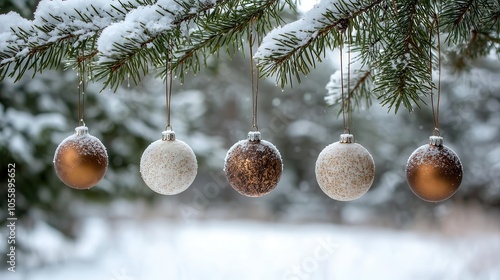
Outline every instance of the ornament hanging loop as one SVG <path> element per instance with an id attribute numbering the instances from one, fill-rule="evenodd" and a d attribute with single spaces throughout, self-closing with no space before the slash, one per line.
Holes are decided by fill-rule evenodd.
<path id="1" fill-rule="evenodd" d="M 172 141 L 176 140 L 175 136 L 175 132 L 172 130 L 167 128 L 167 130 L 162 132 L 162 140 L 165 141 Z"/>

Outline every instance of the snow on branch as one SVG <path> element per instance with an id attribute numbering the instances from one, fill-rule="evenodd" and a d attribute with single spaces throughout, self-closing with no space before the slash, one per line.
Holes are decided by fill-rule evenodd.
<path id="1" fill-rule="evenodd" d="M 149 66 L 165 65 L 166 50 L 177 47 L 176 45 L 183 41 L 184 34 L 179 29 L 184 26 L 187 28 L 190 21 L 204 14 L 210 14 L 214 7 L 225 1 L 217 0 L 159 0 L 154 4 L 143 6 L 129 12 L 124 19 L 111 25 L 104 30 L 99 38 L 97 45 L 99 56 L 95 69 L 96 78 L 105 80 L 104 85 L 116 88 L 127 76 L 137 84 L 141 77 L 149 72 Z"/>
<path id="2" fill-rule="evenodd" d="M 123 18 L 123 13 L 115 7 L 121 7 L 120 1 L 114 0 L 102 1 L 74 0 L 70 1 L 58 0 L 49 1 L 45 0 L 40 2 L 34 15 L 33 26 L 37 36 L 32 40 L 36 43 L 54 42 L 71 34 L 73 36 L 78 37 L 78 40 L 83 40 L 94 35 L 114 21 Z"/>
<path id="3" fill-rule="evenodd" d="M 187 6 L 182 2 L 174 0 L 160 0 L 152 5 L 138 7 L 134 10 L 128 13 L 122 21 L 114 23 L 103 30 L 97 44 L 98 49 L 101 54 L 100 61 L 107 61 L 112 57 L 124 55 L 122 51 L 115 47 L 126 45 L 132 52 L 134 48 L 142 48 L 148 44 L 162 33 L 169 31 L 176 27 L 180 23 L 178 19 L 182 18 L 187 14 L 191 13 L 195 14 L 199 13 L 199 9 L 205 9 L 215 6 L 216 0 L 195 1 L 196 6 Z M 194 1 L 185 1 L 189 3 Z"/>
<path id="4" fill-rule="evenodd" d="M 305 46 L 318 35 L 319 30 L 323 29 L 327 24 L 327 19 L 325 15 L 328 11 L 339 13 L 335 5 L 339 0 L 328 0 L 322 2 L 306 13 L 304 17 L 298 20 L 277 28 L 273 30 L 265 36 L 257 52 L 255 53 L 254 58 L 258 60 L 284 55 Z M 294 44 L 286 44 L 290 39 L 293 40 Z"/>
<path id="5" fill-rule="evenodd" d="M 32 30 L 31 21 L 25 19 L 15 12 L 10 12 L 4 15 L 0 15 L 0 63 L 3 64 L 15 58 L 4 58 L 3 55 L 5 52 L 9 51 L 21 50 L 18 46 L 26 44 L 22 37 L 15 32 L 12 31 L 12 29 L 19 30 Z M 12 22 L 16 24 L 16 26 L 12 26 Z M 23 55 L 22 53 L 18 53 L 19 56 Z"/>
<path id="6" fill-rule="evenodd" d="M 233 51 L 244 50 L 246 42 L 250 39 L 250 32 L 256 32 L 259 34 L 264 34 L 268 32 L 270 28 L 284 22 L 280 13 L 284 8 L 287 5 L 293 9 L 295 4 L 288 0 L 253 0 L 251 1 L 246 0 L 242 1 L 232 1 L 227 7 L 220 7 L 212 13 L 220 16 L 212 16 L 203 18 L 197 21 L 197 26 L 190 31 L 189 38 L 190 44 L 186 44 L 177 50 L 176 59 L 173 65 L 176 67 L 181 78 L 188 68 L 194 72 L 199 72 L 202 58 L 206 62 L 206 58 L 218 53 L 222 46 L 225 46 L 226 54 L 231 55 Z"/>
<path id="7" fill-rule="evenodd" d="M 290 76 L 295 76 L 300 82 L 300 73 L 305 74 L 309 73 L 311 67 L 315 67 L 316 61 L 321 62 L 322 58 L 325 54 L 326 48 L 334 48 L 340 44 L 339 33 L 331 33 L 334 31 L 342 31 L 348 28 L 350 21 L 372 9 L 384 1 L 380 0 L 367 1 L 365 0 L 354 1 L 330 0 L 323 0 L 317 5 L 303 16 L 304 17 L 296 21 L 275 29 L 268 34 L 263 40 L 254 58 L 259 61 L 259 65 L 264 75 L 271 75 L 276 74 L 278 79 L 281 83 L 282 88 L 285 84 L 291 84 Z"/>
<path id="8" fill-rule="evenodd" d="M 0 16 L 0 81 L 7 75 L 21 77 L 27 69 L 34 69 L 35 73 L 44 69 L 58 66 L 64 59 L 73 66 L 84 60 L 93 60 L 97 70 L 102 62 L 111 62 L 105 65 L 110 69 L 99 78 L 108 78 L 111 72 L 115 71 L 142 50 L 151 47 L 154 40 L 180 24 L 193 18 L 203 11 L 207 11 L 216 4 L 216 0 L 131 0 L 127 2 L 122 0 L 41 0 L 36 10 L 32 21 L 24 19 L 15 12 Z M 127 68 L 129 72 L 139 72 L 137 68 Z"/>
<path id="9" fill-rule="evenodd" d="M 0 51 L 0 80 L 8 74 L 11 64 L 15 64 L 10 76 L 17 75 L 19 79 L 29 67 L 39 71 L 50 66 L 59 65 L 61 59 L 73 48 L 77 47 L 88 39 L 97 36 L 102 30 L 113 22 L 123 18 L 128 10 L 140 4 L 139 2 L 129 2 L 125 3 L 118 0 L 108 0 L 104 1 L 98 0 L 73 0 L 69 1 L 57 0 L 41 0 L 35 12 L 33 20 L 27 20 L 12 12 L 5 15 L 0 15 Z"/>

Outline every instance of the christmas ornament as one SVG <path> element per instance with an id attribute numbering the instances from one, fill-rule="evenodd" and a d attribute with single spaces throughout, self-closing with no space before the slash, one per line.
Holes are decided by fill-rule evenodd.
<path id="1" fill-rule="evenodd" d="M 108 164 L 108 158 L 106 149 L 99 139 L 89 134 L 88 133 L 88 128 L 84 126 L 80 126 L 75 128 L 75 134 L 68 137 L 60 143 L 56 150 L 53 162 L 56 173 L 60 180 L 70 187 L 76 189 L 88 189 L 96 185 L 102 179 L 106 172 Z"/>
<path id="2" fill-rule="evenodd" d="M 316 180 L 324 193 L 333 199 L 341 201 L 350 201 L 359 198 L 368 191 L 374 181 L 375 171 L 375 166 L 374 161 L 370 153 L 360 144 L 354 143 L 353 136 L 349 131 L 350 123 L 350 88 L 349 84 L 350 62 L 348 63 L 347 94 L 344 93 L 344 86 L 343 67 L 342 62 L 343 58 L 342 47 L 342 43 L 340 46 L 340 64 L 342 107 L 342 112 L 344 128 L 344 134 L 340 134 L 340 141 L 334 143 L 329 145 L 322 150 L 317 159 L 315 167 Z M 346 28 L 340 30 L 341 41 Z M 350 49 L 348 52 L 348 59 L 350 60 Z"/>
<path id="3" fill-rule="evenodd" d="M 315 170 L 317 182 L 324 193 L 333 199 L 341 201 L 350 201 L 358 198 L 367 192 L 373 182 L 375 174 L 375 166 L 374 161 L 371 155 L 363 146 L 353 142 L 353 134 L 341 134 L 339 141 L 329 145 L 321 151 L 316 162 Z"/>
<path id="4" fill-rule="evenodd" d="M 429 140 L 429 144 L 423 145 L 414 151 L 408 160 L 406 170 L 407 181 L 413 193 L 423 200 L 431 202 L 438 202 L 446 200 L 454 194 L 458 189 L 461 183 L 463 174 L 463 168 L 460 160 L 456 153 L 451 149 L 443 144 L 443 138 L 438 136 L 431 136 Z"/>
<path id="5" fill-rule="evenodd" d="M 231 186 L 241 194 L 250 197 L 259 197 L 267 194 L 273 190 L 277 185 L 280 179 L 282 173 L 283 167 L 281 156 L 276 147 L 271 143 L 261 139 L 261 135 L 258 129 L 257 121 L 259 77 L 258 70 L 254 69 L 253 54 L 253 46 L 252 29 L 249 35 L 249 44 L 251 75 L 252 95 L 252 131 L 248 132 L 247 140 L 242 140 L 234 144 L 228 151 L 225 159 L 224 170 L 227 179 Z"/>
<path id="6" fill-rule="evenodd" d="M 84 122 L 85 92 L 85 62 L 79 64 L 80 70 L 80 77 L 78 89 L 78 111 L 79 125 L 75 130 L 75 134 L 68 137 L 60 143 L 55 152 L 53 162 L 56 173 L 60 180 L 68 186 L 75 189 L 88 189 L 96 185 L 102 179 L 106 172 L 108 164 L 108 155 L 105 147 L 99 139 L 89 134 Z M 81 57 L 86 57 L 83 53 Z"/>
<path id="7" fill-rule="evenodd" d="M 443 144 L 443 139 L 440 135 L 439 126 L 440 84 L 440 70 L 441 66 L 440 53 L 440 41 L 439 26 L 436 20 L 437 40 L 438 46 L 438 71 L 437 98 L 437 109 L 434 108 L 434 95 L 431 91 L 431 105 L 434 124 L 434 135 L 429 137 L 429 144 L 421 146 L 412 153 L 408 160 L 406 170 L 406 177 L 410 188 L 414 194 L 423 200 L 430 202 L 441 202 L 451 197 L 458 189 L 461 183 L 463 175 L 463 168 L 460 160 L 456 153 L 451 149 Z M 431 60 L 431 72 L 432 70 L 432 58 Z"/>
<path id="8" fill-rule="evenodd" d="M 193 182 L 197 174 L 197 162 L 196 157 L 192 149 L 183 141 L 175 139 L 175 132 L 170 130 L 162 132 L 162 139 L 156 141 L 152 143 L 147 147 L 142 156 L 140 162 L 140 174 L 147 186 L 157 193 L 164 195 L 174 195 L 182 192 L 188 188 Z"/>
<path id="9" fill-rule="evenodd" d="M 283 167 L 281 156 L 276 147 L 271 143 L 261 139 L 261 134 L 257 131 L 252 131 L 248 133 L 248 139 L 239 141 L 230 148 L 226 155 L 224 169 L 227 179 L 232 187 L 241 194 L 251 197 L 259 197 L 269 193 L 276 187 L 280 179 L 282 173 Z"/>
<path id="10" fill-rule="evenodd" d="M 166 80 L 169 80 L 169 84 L 166 88 L 166 129 L 162 134 L 162 139 L 155 141 L 148 146 L 141 157 L 140 164 L 140 173 L 142 178 L 148 187 L 157 193 L 164 195 L 173 195 L 178 194 L 186 190 L 193 182 L 197 174 L 197 162 L 196 157 L 193 151 L 185 142 L 176 139 L 175 132 L 171 129 L 170 120 L 170 109 L 172 90 L 172 60 L 167 57 L 166 68 Z"/>

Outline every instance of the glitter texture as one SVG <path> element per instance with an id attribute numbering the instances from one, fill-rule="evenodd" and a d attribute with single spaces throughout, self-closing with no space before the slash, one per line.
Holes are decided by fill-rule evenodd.
<path id="1" fill-rule="evenodd" d="M 358 198 L 365 194 L 371 186 L 373 182 L 375 174 L 375 166 L 374 161 L 370 153 L 362 146 L 356 143 L 347 143 L 335 142 L 324 148 L 318 157 L 315 168 L 316 178 L 319 185 L 323 192 L 333 199 L 341 201 L 350 201 Z"/>
<path id="2" fill-rule="evenodd" d="M 461 183 L 463 175 L 463 168 L 460 160 L 456 153 L 447 146 L 443 145 L 441 140 L 440 145 L 433 145 L 427 144 L 422 146 L 415 150 L 409 158 L 407 163 L 406 172 L 407 181 L 412 191 L 420 198 L 426 201 L 433 202 L 438 202 L 446 200 L 454 194 L 458 189 Z"/>
<path id="3" fill-rule="evenodd" d="M 88 189 L 96 185 L 104 176 L 106 172 L 108 164 L 108 156 L 105 147 L 99 139 L 89 134 L 87 127 L 82 126 L 75 129 L 75 133 L 62 141 L 56 149 L 53 162 L 56 173 L 60 180 L 68 186 L 75 189 Z"/>
<path id="4" fill-rule="evenodd" d="M 283 166 L 280 153 L 272 143 L 264 140 L 253 141 L 245 140 L 241 140 L 232 146 L 226 155 L 224 169 L 227 179 L 232 187 L 241 194 L 250 197 L 259 197 L 269 193 L 276 187 L 282 174 Z"/>
<path id="5" fill-rule="evenodd" d="M 182 192 L 188 188 L 193 182 L 197 173 L 197 162 L 196 157 L 192 149 L 184 142 L 180 140 L 157 140 L 149 145 L 144 152 L 141 158 L 140 165 L 140 170 L 141 176 L 148 187 L 159 194 L 166 195 L 174 195 Z"/>

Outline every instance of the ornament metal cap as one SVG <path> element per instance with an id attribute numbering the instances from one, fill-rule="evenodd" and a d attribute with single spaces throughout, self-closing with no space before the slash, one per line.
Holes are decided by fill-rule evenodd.
<path id="1" fill-rule="evenodd" d="M 250 131 L 247 136 L 247 140 L 250 141 L 260 141 L 261 139 L 261 133 L 258 131 Z"/>
<path id="2" fill-rule="evenodd" d="M 173 141 L 177 138 L 175 138 L 175 133 L 174 131 L 169 129 L 170 130 L 163 131 L 162 134 L 162 140 L 165 141 Z"/>
<path id="3" fill-rule="evenodd" d="M 443 138 L 440 136 L 430 136 L 429 139 L 429 145 L 436 146 L 440 147 L 443 146 Z"/>
<path id="4" fill-rule="evenodd" d="M 353 135 L 351 134 L 341 134 L 340 137 L 340 141 L 338 142 L 343 143 L 353 143 Z"/>
<path id="5" fill-rule="evenodd" d="M 75 128 L 75 134 L 79 136 L 88 134 L 88 128 L 85 126 L 79 126 Z"/>

